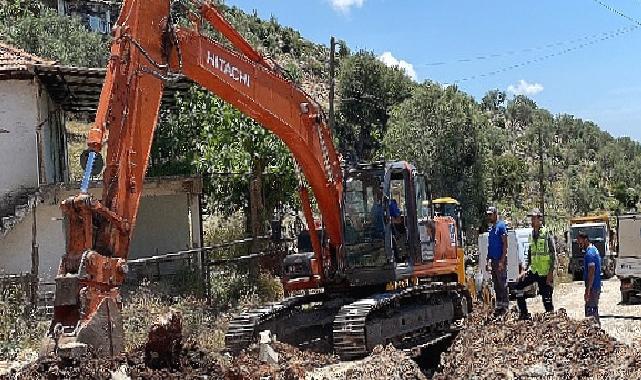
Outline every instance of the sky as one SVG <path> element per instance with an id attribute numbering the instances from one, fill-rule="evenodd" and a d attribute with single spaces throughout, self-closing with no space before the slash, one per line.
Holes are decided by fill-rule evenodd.
<path id="1" fill-rule="evenodd" d="M 641 142 L 641 0 L 392 0 L 227 0 L 226 4 L 236 6 L 248 12 L 256 10 L 262 18 L 276 17 L 280 23 L 298 30 L 306 38 L 318 43 L 328 44 L 331 36 L 344 40 L 352 50 L 366 49 L 373 52 L 389 65 L 399 65 L 418 81 L 431 80 L 446 84 L 456 83 L 461 89 L 479 99 L 490 89 L 505 90 L 509 95 L 524 94 L 555 114 L 566 113 L 595 122 L 615 136 L 629 136 Z"/>

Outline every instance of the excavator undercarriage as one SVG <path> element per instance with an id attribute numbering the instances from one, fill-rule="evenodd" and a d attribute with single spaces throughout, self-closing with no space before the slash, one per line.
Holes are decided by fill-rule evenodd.
<path id="1" fill-rule="evenodd" d="M 366 356 L 375 346 L 393 344 L 398 350 L 428 345 L 454 330 L 455 324 L 471 311 L 471 299 L 465 288 L 457 283 L 432 283 L 400 289 L 395 291 L 376 293 L 366 297 L 358 298 L 344 294 L 331 295 L 322 293 L 293 297 L 244 312 L 231 321 L 225 338 L 227 351 L 237 353 L 246 348 L 257 339 L 259 333 L 267 329 L 281 341 L 315 350 L 334 352 L 345 360 L 357 359 Z"/>

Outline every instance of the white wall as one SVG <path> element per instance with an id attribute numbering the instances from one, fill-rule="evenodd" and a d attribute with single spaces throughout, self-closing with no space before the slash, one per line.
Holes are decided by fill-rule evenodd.
<path id="1" fill-rule="evenodd" d="M 10 190 L 18 190 L 22 187 L 35 188 L 41 184 L 65 181 L 65 148 L 63 143 L 64 129 L 62 111 L 58 109 L 46 91 L 42 90 L 36 80 L 0 80 L 0 128 L 11 132 L 7 134 L 0 134 L 0 196 Z M 38 166 L 37 133 L 40 129 L 42 168 L 42 174 Z"/>
<path id="2" fill-rule="evenodd" d="M 142 197 L 138 215 L 138 222 L 135 228 L 130 250 L 130 258 L 133 259 L 152 256 L 172 251 L 186 250 L 190 248 L 190 230 L 188 210 L 188 198 L 186 193 L 174 195 L 150 196 Z"/>
<path id="3" fill-rule="evenodd" d="M 11 132 L 7 134 L 0 134 L 0 196 L 10 190 L 17 190 L 21 187 L 27 187 L 34 188 L 38 186 L 38 175 L 36 135 L 36 127 L 38 123 L 37 84 L 30 80 L 1 80 L 0 85 L 0 128 Z"/>
<path id="4" fill-rule="evenodd" d="M 62 215 L 57 204 L 43 203 L 38 205 L 36 213 L 37 237 L 37 242 L 39 246 L 39 274 L 42 280 L 49 282 L 54 280 L 60 258 L 65 253 L 65 245 L 63 229 L 63 221 L 57 219 Z M 0 273 L 26 273 L 31 271 L 32 234 L 33 214 L 30 214 L 12 230 L 4 239 L 0 240 Z"/>
<path id="5" fill-rule="evenodd" d="M 150 188 L 146 187 L 140 205 L 137 225 L 134 231 L 129 257 L 131 259 L 147 257 L 172 251 L 184 250 L 190 247 L 190 223 L 189 219 L 188 194 L 174 191 L 177 189 Z M 77 190 L 58 190 L 45 196 L 45 201 L 37 206 L 37 239 L 39 246 L 39 274 L 42 281 L 51 282 L 55 277 L 61 256 L 65 253 L 65 239 L 63 228 L 62 214 L 59 207 L 60 202 L 70 196 L 76 194 Z M 3 239 L 0 239 L 0 273 L 28 273 L 31 269 L 32 214 L 30 214 Z M 194 245 L 201 244 L 199 236 L 194 236 Z M 94 194 L 99 198 L 99 189 Z M 199 219 L 199 215 L 194 214 L 195 219 Z"/>

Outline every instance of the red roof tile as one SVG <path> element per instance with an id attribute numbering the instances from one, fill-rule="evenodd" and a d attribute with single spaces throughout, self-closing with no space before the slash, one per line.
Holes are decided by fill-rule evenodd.
<path id="1" fill-rule="evenodd" d="M 25 51 L 12 46 L 0 43 L 0 71 L 11 70 L 26 70 L 28 65 L 43 64 L 55 64 L 55 61 L 50 61 L 34 55 L 30 54 Z"/>

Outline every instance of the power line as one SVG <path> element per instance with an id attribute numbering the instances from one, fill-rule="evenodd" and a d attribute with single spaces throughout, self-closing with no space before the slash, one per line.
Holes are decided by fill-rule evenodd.
<path id="1" fill-rule="evenodd" d="M 614 8 L 607 4 L 599 0 L 592 0 L 611 12 L 616 14 L 619 16 L 624 18 L 638 26 L 641 26 L 641 21 L 635 18 L 629 16 L 625 14 L 621 11 L 615 8 Z"/>
<path id="2" fill-rule="evenodd" d="M 597 43 L 612 39 L 637 30 L 641 27 L 641 22 L 639 25 L 635 25 L 611 35 L 604 36 L 604 37 L 583 43 L 552 53 L 527 60 L 492 71 L 463 78 L 453 81 L 456 83 L 492 76 L 519 68 L 532 64 L 537 63 L 578 50 L 588 47 Z"/>
<path id="3" fill-rule="evenodd" d="M 588 41 L 601 36 L 609 36 L 626 31 L 629 27 L 587 35 L 577 38 L 571 40 L 561 41 L 535 47 L 506 51 L 501 53 L 483 54 L 476 55 L 472 57 L 455 59 L 448 61 L 438 61 L 415 65 L 413 67 L 421 67 L 438 66 L 456 63 L 467 63 L 495 58 L 510 56 L 544 50 L 565 45 L 574 44 L 584 41 Z"/>

